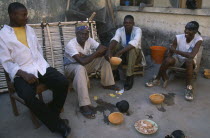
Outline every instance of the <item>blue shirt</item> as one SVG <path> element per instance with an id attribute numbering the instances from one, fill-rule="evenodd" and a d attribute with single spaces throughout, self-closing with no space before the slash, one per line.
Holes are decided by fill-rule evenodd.
<path id="1" fill-rule="evenodd" d="M 128 45 L 129 42 L 131 37 L 131 34 L 126 34 L 126 44 Z"/>

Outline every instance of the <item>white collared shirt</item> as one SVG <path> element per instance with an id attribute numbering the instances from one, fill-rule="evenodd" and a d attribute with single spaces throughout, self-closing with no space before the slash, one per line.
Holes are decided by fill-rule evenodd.
<path id="1" fill-rule="evenodd" d="M 19 41 L 18 41 L 14 31 L 10 26 L 6 25 L 4 25 L 4 26 L 0 31 L 0 62 L 3 66 L 3 67 L 9 75 L 11 80 L 13 81 L 15 77 L 18 70 L 22 70 L 28 73 L 30 73 L 38 77 L 38 72 L 42 75 L 46 74 L 46 70 L 49 66 L 49 65 L 43 57 L 42 49 L 38 42 L 36 35 L 34 31 L 30 26 L 26 25 L 26 30 L 27 42 L 29 47 L 27 47 Z"/>
<path id="2" fill-rule="evenodd" d="M 133 26 L 132 32 L 131 34 L 130 41 L 127 43 L 135 47 L 136 48 L 142 49 L 141 48 L 141 44 L 142 30 L 138 27 Z M 118 42 L 119 44 L 120 42 L 122 46 L 125 47 L 127 46 L 126 41 L 126 37 L 125 28 L 123 27 L 119 28 L 118 28 L 116 32 L 114 37 L 110 40 L 114 40 Z"/>
<path id="3" fill-rule="evenodd" d="M 85 55 L 89 55 L 93 53 L 97 48 L 99 45 L 99 43 L 93 39 L 89 37 L 86 41 L 83 49 L 82 47 L 81 47 L 79 43 L 78 43 L 76 38 L 71 39 L 68 43 L 65 48 L 65 52 L 64 54 L 66 58 L 71 62 L 69 63 L 74 63 L 78 62 L 73 58 L 73 56 L 78 54 L 81 53 Z M 67 63 L 63 63 L 66 64 L 67 64 Z M 65 60 L 63 61 L 65 62 Z"/>

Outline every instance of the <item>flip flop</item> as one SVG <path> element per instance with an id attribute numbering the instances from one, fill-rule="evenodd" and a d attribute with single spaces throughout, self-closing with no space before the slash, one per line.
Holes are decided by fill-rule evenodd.
<path id="1" fill-rule="evenodd" d="M 80 109 L 81 114 L 85 117 L 89 119 L 95 119 L 95 115 L 92 110 L 86 111 Z"/>
<path id="2" fill-rule="evenodd" d="M 119 91 L 121 89 L 115 85 L 111 85 L 109 86 L 103 86 L 104 89 L 114 90 L 115 91 Z"/>

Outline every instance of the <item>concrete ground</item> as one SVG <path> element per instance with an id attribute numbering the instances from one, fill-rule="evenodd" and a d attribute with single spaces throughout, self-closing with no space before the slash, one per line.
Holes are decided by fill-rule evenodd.
<path id="1" fill-rule="evenodd" d="M 61 117 L 69 119 L 72 130 L 73 138 L 131 138 L 164 138 L 165 135 L 169 134 L 173 131 L 179 129 L 184 131 L 188 138 L 209 138 L 210 132 L 210 108 L 210 92 L 209 90 L 210 80 L 206 79 L 200 74 L 199 74 L 195 84 L 195 100 L 191 102 L 184 101 L 184 80 L 179 78 L 169 81 L 168 87 L 164 89 L 160 86 L 150 88 L 146 88 L 144 85 L 147 80 L 153 76 L 157 69 L 151 68 L 145 72 L 145 77 L 137 76 L 135 78 L 133 89 L 124 92 L 123 95 L 117 95 L 117 97 L 113 97 L 109 96 L 110 92 L 114 94 L 114 91 L 106 90 L 100 87 L 100 81 L 92 78 L 91 83 L 90 95 L 93 106 L 102 107 L 104 106 L 99 103 L 97 104 L 93 97 L 96 96 L 104 101 L 115 105 L 117 101 L 126 100 L 130 103 L 129 115 L 124 115 L 124 123 L 120 125 L 114 125 L 105 123 L 104 116 L 108 115 L 112 110 L 118 110 L 109 104 L 105 104 L 104 108 L 95 108 L 99 110 L 96 115 L 96 119 L 90 120 L 83 117 L 78 110 L 78 104 L 76 92 L 69 92 L 66 101 L 63 114 L 62 112 Z M 58 134 L 52 133 L 42 124 L 40 128 L 35 129 L 30 119 L 29 110 L 20 104 L 18 104 L 20 114 L 17 118 L 13 114 L 8 94 L 0 94 L 0 138 L 57 138 L 62 137 Z M 141 134 L 135 130 L 134 123 L 138 120 L 150 118 L 158 124 L 158 131 L 152 135 L 145 135 Z M 162 105 L 155 105 L 151 104 L 148 98 L 151 93 L 164 93 L 168 100 Z M 45 92 L 44 97 L 46 101 L 50 100 L 51 96 L 50 92 Z M 122 82 L 118 82 L 118 85 L 123 86 Z M 103 110 L 105 110 L 103 115 Z"/>

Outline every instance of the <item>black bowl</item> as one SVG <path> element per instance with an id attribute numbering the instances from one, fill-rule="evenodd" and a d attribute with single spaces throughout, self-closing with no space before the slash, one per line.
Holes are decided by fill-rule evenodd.
<path id="1" fill-rule="evenodd" d="M 116 106 L 121 113 L 126 113 L 127 112 L 129 108 L 129 104 L 126 100 L 122 100 L 122 101 L 116 103 Z"/>

